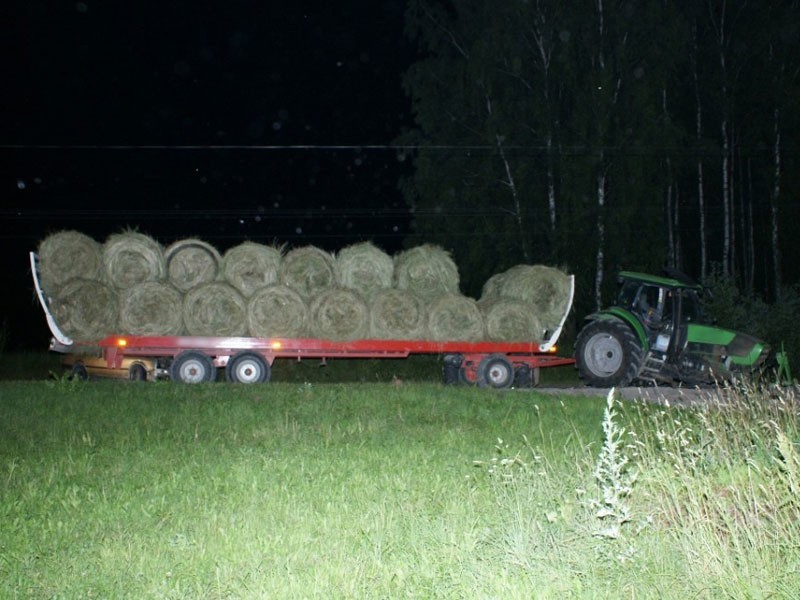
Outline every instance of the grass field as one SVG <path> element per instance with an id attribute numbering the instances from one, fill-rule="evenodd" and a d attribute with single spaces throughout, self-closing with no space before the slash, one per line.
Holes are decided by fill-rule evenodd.
<path id="1" fill-rule="evenodd" d="M 145 384 L 117 382 L 71 382 L 58 378 L 49 381 L 0 383 L 0 598 L 793 598 L 800 585 L 800 479 L 797 408 L 792 398 L 742 392 L 735 408 L 688 411 L 586 398 L 559 399 L 526 391 L 497 392 L 427 383 L 275 383 L 264 386 Z"/>

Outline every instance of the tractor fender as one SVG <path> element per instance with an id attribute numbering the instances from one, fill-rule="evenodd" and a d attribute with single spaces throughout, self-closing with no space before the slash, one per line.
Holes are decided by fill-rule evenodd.
<path id="1" fill-rule="evenodd" d="M 611 308 L 593 313 L 585 317 L 585 321 L 606 320 L 612 320 L 622 322 L 631 328 L 636 334 L 640 342 L 644 352 L 649 351 L 650 345 L 644 328 L 640 321 L 630 312 L 619 308 Z"/>

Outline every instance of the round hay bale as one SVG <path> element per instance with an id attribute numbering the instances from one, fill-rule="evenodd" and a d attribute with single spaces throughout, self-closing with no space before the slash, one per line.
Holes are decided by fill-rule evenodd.
<path id="1" fill-rule="evenodd" d="M 425 244 L 402 252 L 394 258 L 394 283 L 397 288 L 410 290 L 426 300 L 432 300 L 442 295 L 459 293 L 459 277 L 458 270 L 449 253 L 439 246 Z"/>
<path id="2" fill-rule="evenodd" d="M 390 256 L 370 242 L 365 242 L 348 246 L 336 254 L 334 265 L 335 278 L 337 285 L 357 292 L 368 301 L 377 293 L 392 286 L 394 265 Z"/>
<path id="3" fill-rule="evenodd" d="M 333 286 L 335 281 L 334 270 L 334 260 L 332 255 L 314 246 L 306 246 L 289 251 L 283 259 L 280 270 L 280 282 L 293 289 L 305 298 L 309 298 Z"/>
<path id="4" fill-rule="evenodd" d="M 201 240 L 190 238 L 174 242 L 165 251 L 166 272 L 169 280 L 180 292 L 185 292 L 199 285 L 217 280 L 220 270 L 222 259 L 216 248 Z"/>
<path id="5" fill-rule="evenodd" d="M 103 271 L 102 248 L 98 242 L 85 234 L 75 231 L 62 231 L 47 236 L 39 245 L 38 249 L 40 282 L 44 291 L 49 295 L 54 295 L 59 287 L 67 281 L 76 278 L 101 280 Z"/>
<path id="6" fill-rule="evenodd" d="M 183 334 L 183 321 L 182 317 L 183 297 L 179 290 L 169 283 L 163 282 L 149 281 L 135 286 L 126 291 L 120 302 L 120 332 L 132 335 L 155 336 L 176 336 Z"/>
<path id="7" fill-rule="evenodd" d="M 164 280 L 166 273 L 163 250 L 160 244 L 150 237 L 144 234 L 136 232 L 127 232 L 118 234 L 112 234 L 103 245 L 103 259 L 107 281 L 119 289 L 127 289 L 144 282 L 149 281 Z"/>
<path id="8" fill-rule="evenodd" d="M 220 282 L 215 282 L 202 285 L 192 289 L 186 294 L 183 304 L 183 320 L 187 334 L 195 336 L 215 336 L 230 337 L 246 335 L 247 327 L 247 307 L 245 299 L 233 286 Z"/>
<path id="9" fill-rule="evenodd" d="M 425 302 L 412 292 L 395 288 L 381 291 L 374 295 L 370 304 L 370 336 L 377 339 L 396 339 L 405 340 L 424 339 L 427 329 L 427 314 Z"/>
<path id="10" fill-rule="evenodd" d="M 51 299 L 50 306 L 53 315 L 61 330 L 75 341 L 93 341 L 115 333 L 118 326 L 118 295 L 111 286 L 99 281 L 80 278 L 76 278 L 67 281 L 59 288 L 57 297 Z"/>
<path id="11" fill-rule="evenodd" d="M 342 340 L 365 339 L 369 333 L 369 310 L 366 304 L 354 291 L 340 288 L 333 287 L 322 291 L 311 300 L 309 311 L 310 320 L 309 331 L 311 336 L 323 339 Z"/>
<path id="12" fill-rule="evenodd" d="M 453 294 L 447 294 L 439 297 L 429 306 L 428 329 L 431 339 L 439 341 L 477 341 L 485 338 L 485 329 L 482 315 L 475 300 L 461 295 Z"/>
<path id="13" fill-rule="evenodd" d="M 226 251 L 222 261 L 222 275 L 225 280 L 247 298 L 251 296 L 258 289 L 278 282 L 278 277 L 282 256 L 281 249 L 253 242 L 244 242 Z"/>
<path id="14" fill-rule="evenodd" d="M 558 269 L 542 265 L 517 265 L 506 271 L 490 278 L 484 286 L 481 300 L 502 297 L 513 299 L 531 304 L 533 313 L 538 317 L 545 330 L 557 327 L 566 309 L 569 298 L 570 280 L 568 275 Z"/>
<path id="15" fill-rule="evenodd" d="M 487 340 L 503 342 L 538 342 L 542 340 L 544 330 L 533 310 L 533 305 L 507 298 L 496 298 L 492 299 L 479 301 L 478 305 L 483 315 L 486 328 Z"/>
<path id="16" fill-rule="evenodd" d="M 250 335 L 257 337 L 303 337 L 307 335 L 308 313 L 308 307 L 300 295 L 287 286 L 277 284 L 262 288 L 254 293 L 249 299 L 247 309 L 248 326 Z"/>

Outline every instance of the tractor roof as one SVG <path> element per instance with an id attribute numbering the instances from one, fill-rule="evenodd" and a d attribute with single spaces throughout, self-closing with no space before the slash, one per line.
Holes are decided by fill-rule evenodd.
<path id="1" fill-rule="evenodd" d="M 659 286 L 663 287 L 678 288 L 686 288 L 699 290 L 703 289 L 701 285 L 684 276 L 669 277 L 657 276 L 649 274 L 627 271 L 619 272 L 619 278 L 623 280 L 632 280 Z"/>

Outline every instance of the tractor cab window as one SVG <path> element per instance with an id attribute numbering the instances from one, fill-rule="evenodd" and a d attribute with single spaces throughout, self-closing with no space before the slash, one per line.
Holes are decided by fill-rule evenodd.
<path id="1" fill-rule="evenodd" d="M 663 288 L 647 285 L 643 285 L 638 298 L 638 313 L 647 326 L 652 326 L 657 324 L 661 321 L 661 317 L 663 313 L 664 299 L 664 292 Z"/>
<path id="2" fill-rule="evenodd" d="M 627 309 L 637 316 L 647 327 L 657 329 L 671 320 L 673 311 L 674 290 L 637 281 L 625 281 L 620 291 L 618 298 L 618 306 Z"/>
<path id="3" fill-rule="evenodd" d="M 681 290 L 682 304 L 682 320 L 685 322 L 691 322 L 700 323 L 704 322 L 703 314 L 698 295 L 694 290 Z"/>
<path id="4" fill-rule="evenodd" d="M 622 286 L 619 293 L 617 301 L 617 305 L 623 308 L 630 310 L 635 311 L 635 306 L 637 302 L 642 285 L 641 283 L 634 281 L 626 281 Z"/>

